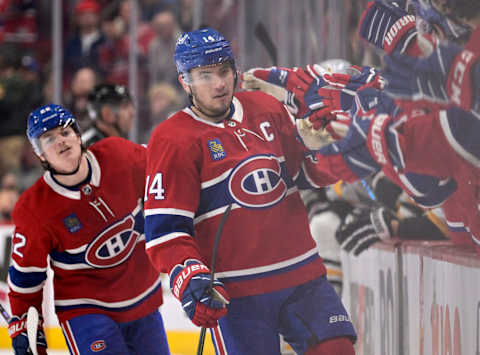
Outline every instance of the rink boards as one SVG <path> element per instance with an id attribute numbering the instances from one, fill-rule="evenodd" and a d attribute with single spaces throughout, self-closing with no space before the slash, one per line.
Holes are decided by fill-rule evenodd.
<path id="1" fill-rule="evenodd" d="M 480 328 L 480 259 L 473 251 L 445 242 L 394 242 L 387 244 L 380 244 L 357 257 L 342 254 L 344 265 L 344 291 L 343 298 L 359 335 L 357 346 L 357 355 L 403 355 L 480 354 L 479 344 Z"/>
<path id="2" fill-rule="evenodd" d="M 455 355 L 480 354 L 480 258 L 472 251 L 444 242 L 393 242 L 379 244 L 357 257 L 342 253 L 344 283 L 343 300 L 350 313 L 359 337 L 356 345 L 357 355 L 433 355 L 450 354 Z M 183 314 L 178 303 L 166 289 L 164 304 L 161 308 L 172 352 L 176 354 L 195 354 L 199 331 Z M 67 349 L 55 315 L 53 311 L 51 283 L 46 282 L 44 312 L 49 349 Z M 6 240 L 12 231 L 12 226 L 0 226 L 0 252 L 0 274 L 5 281 L 8 267 L 9 246 Z M 10 340 L 7 333 L 6 323 L 2 318 L 0 325 L 0 348 L 10 348 Z M 6 283 L 0 281 L 0 301 L 8 310 L 7 288 Z M 215 354 L 208 336 L 204 355 Z"/>

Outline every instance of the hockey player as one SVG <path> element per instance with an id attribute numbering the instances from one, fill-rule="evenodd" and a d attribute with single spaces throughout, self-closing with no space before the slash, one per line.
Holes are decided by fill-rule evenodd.
<path id="1" fill-rule="evenodd" d="M 131 98 L 126 87 L 122 85 L 110 84 L 98 84 L 88 96 L 88 112 L 92 122 L 91 126 L 82 134 L 82 142 L 87 147 L 103 138 L 111 136 L 116 136 L 128 138 L 132 124 L 135 111 Z"/>
<path id="2" fill-rule="evenodd" d="M 411 55 L 420 55 L 418 43 L 414 42 L 417 37 L 417 31 L 414 21 L 409 21 L 410 16 L 398 7 L 386 4 L 380 1 L 370 2 L 362 18 L 362 24 L 360 27 L 360 35 L 364 38 L 370 41 L 380 48 L 384 49 L 389 53 L 393 53 L 397 52 Z M 293 89 L 289 81 L 296 84 L 296 76 L 300 77 L 303 71 L 297 69 L 296 71 L 287 69 L 282 77 L 284 82 L 274 80 L 277 76 L 273 75 L 273 70 L 269 69 L 267 74 L 260 69 L 256 69 L 250 72 L 249 82 L 247 86 L 250 88 L 254 86 L 252 76 L 256 76 L 257 80 L 263 80 L 263 84 L 259 85 L 268 92 L 269 89 L 265 82 L 282 86 L 297 92 L 296 99 L 301 99 L 297 106 L 307 105 L 309 109 L 321 108 L 320 111 L 331 110 L 332 108 L 343 109 L 342 104 L 342 97 L 348 96 L 344 91 L 355 91 L 351 81 L 354 76 L 348 78 L 344 75 L 337 76 L 333 75 L 328 78 L 329 85 L 337 78 L 342 78 L 336 83 L 343 85 L 340 92 L 335 91 L 331 94 L 328 94 L 329 89 L 318 85 L 319 81 L 315 84 L 311 77 L 310 81 L 302 80 L 312 86 L 317 86 L 315 92 L 308 86 L 303 89 L 303 93 L 298 94 L 298 89 Z M 386 222 L 391 222 L 393 217 L 384 211 L 375 217 L 373 213 L 369 216 L 368 214 L 356 215 L 348 228 L 342 228 L 343 230 L 339 235 L 340 242 L 350 250 L 356 250 L 357 253 L 365 248 L 364 240 L 370 239 L 370 245 L 372 240 L 379 240 L 379 236 L 372 238 L 372 236 L 375 232 L 385 238 L 399 232 L 407 237 L 411 236 L 413 231 L 409 228 L 402 228 L 407 225 L 404 222 L 401 229 L 386 228 Z M 458 41 L 462 38 L 469 37 L 471 29 L 464 24 L 456 25 L 456 22 L 443 18 L 431 8 L 426 8 L 424 1 L 414 2 L 420 15 L 426 20 L 434 23 L 423 22 L 431 27 L 438 28 L 442 35 L 448 39 Z M 345 160 L 349 166 L 356 174 L 358 178 L 380 168 L 369 153 L 361 154 L 359 150 L 351 149 L 353 140 L 350 136 L 350 146 L 344 142 L 332 145 L 334 149 L 330 150 L 326 149 L 328 154 L 337 153 L 343 148 L 343 152 Z M 455 214 L 455 208 L 451 208 L 447 206 L 447 220 L 454 238 L 456 242 L 471 244 L 472 240 L 471 237 L 465 238 L 465 233 L 460 231 L 465 230 L 465 228 L 456 227 L 460 225 L 465 226 L 462 222 L 462 215 Z M 472 113 L 477 115 L 478 108 L 473 103 L 478 101 L 478 90 L 471 90 L 472 82 L 476 82 L 475 78 L 471 78 L 466 72 L 464 83 L 468 84 L 463 87 L 460 96 L 470 102 L 470 109 Z M 428 63 L 419 67 L 429 69 L 430 77 L 423 81 L 414 78 L 414 83 L 422 83 L 421 87 L 414 86 L 422 93 L 426 93 L 435 92 L 435 87 L 441 87 L 442 85 L 433 85 L 431 79 L 440 75 L 434 73 L 435 68 L 440 73 L 440 66 L 428 65 Z M 356 95 L 356 102 L 364 100 L 363 105 L 366 111 L 370 110 L 373 106 L 376 108 L 373 113 L 378 113 L 378 101 L 385 97 L 378 96 L 378 87 L 368 89 L 374 95 Z M 408 84 L 412 69 L 416 67 L 410 61 L 403 70 L 407 74 L 403 75 L 401 70 L 392 70 L 389 79 L 390 83 Z M 414 101 L 409 101 L 401 107 L 406 109 L 407 116 L 418 116 L 419 112 L 427 112 L 436 108 L 431 104 L 428 105 L 415 103 Z M 427 219 L 423 219 L 425 231 L 435 231 L 436 236 L 441 237 L 440 230 Z M 353 138 L 358 138 L 360 142 L 366 134 L 361 129 L 357 129 L 358 134 L 352 134 Z M 446 180 L 442 182 L 443 187 L 436 186 L 434 189 L 445 190 L 454 183 L 452 179 L 448 185 Z M 431 202 L 425 201 L 428 199 L 418 197 L 419 191 L 416 191 L 419 202 L 425 206 L 432 207 Z M 435 186 L 439 181 L 438 177 L 437 179 L 423 177 L 424 182 L 429 181 Z M 396 23 L 403 26 L 401 31 L 390 31 L 391 27 Z M 389 110 L 382 110 L 391 116 L 395 116 L 399 112 L 396 108 L 395 111 Z M 363 241 L 357 239 L 360 243 L 348 243 L 354 234 Z M 462 1 L 459 10 L 465 13 L 466 5 L 469 1 Z M 360 238 L 356 231 L 361 229 L 371 231 L 365 234 Z M 412 91 L 410 97 L 424 98 L 417 95 L 418 91 Z M 385 223 L 371 223 L 375 220 L 383 220 Z M 306 112 L 310 115 L 309 120 L 316 115 L 311 112 Z M 358 164 L 349 164 L 349 159 L 352 163 L 354 157 Z M 372 33 L 379 33 L 382 35 L 376 36 L 368 36 Z M 286 95 L 292 102 L 292 93 Z M 457 145 L 455 139 L 451 139 L 453 146 Z M 473 93 L 473 98 L 471 101 L 468 93 Z M 471 37 L 473 42 L 475 42 L 475 33 Z M 332 101 L 335 104 L 329 108 L 324 106 L 331 105 Z M 363 172 L 361 166 L 369 168 Z M 436 90 L 436 92 L 445 93 L 445 91 L 440 90 Z M 459 115 L 462 111 L 458 111 L 453 115 Z M 437 191 L 437 193 L 445 194 L 445 191 Z M 331 97 L 337 97 L 336 103 Z M 468 15 L 473 17 L 474 11 Z M 417 107 L 416 113 L 411 111 Z M 468 116 L 464 121 L 469 121 Z M 433 39 L 431 43 L 437 43 Z M 472 67 L 467 67 L 467 69 L 476 68 Z M 306 73 L 311 74 L 311 70 Z M 299 86 L 295 84 L 294 86 L 298 88 Z M 462 94 L 467 92 L 467 96 Z M 464 156 L 469 154 L 462 153 Z M 449 100 L 443 99 L 444 102 Z M 461 151 L 462 147 L 457 150 Z M 462 57 L 459 53 L 458 57 Z M 357 78 L 361 77 L 357 74 Z"/>
<path id="3" fill-rule="evenodd" d="M 264 93 L 234 93 L 237 75 L 230 43 L 218 32 L 208 28 L 185 33 L 177 41 L 175 59 L 181 84 L 191 100 L 191 105 L 160 124 L 155 130 L 148 144 L 145 204 L 147 251 L 158 271 L 169 273 L 172 292 L 181 302 L 184 310 L 194 324 L 209 328 L 218 354 L 280 354 L 279 333 L 300 354 L 355 354 L 352 343 L 356 336 L 348 315 L 332 287 L 325 278 L 325 269 L 309 231 L 307 215 L 296 186 L 301 185 L 313 187 L 334 182 L 325 167 L 318 166 L 305 156 L 306 150 L 295 138 L 293 122 L 282 104 Z M 209 262 L 212 258 L 215 235 L 220 220 L 229 205 L 232 209 L 219 242 L 214 280 L 210 278 Z M 208 290 L 212 280 L 213 291 Z"/>
<path id="4" fill-rule="evenodd" d="M 56 312 L 71 354 L 84 354 L 100 351 L 104 354 L 169 354 L 165 331 L 158 308 L 162 303 L 162 290 L 159 277 L 145 253 L 144 222 L 141 205 L 144 192 L 144 176 L 146 160 L 146 148 L 117 137 L 104 139 L 85 150 L 81 143 L 80 134 L 75 118 L 62 106 L 49 104 L 33 111 L 28 118 L 27 135 L 46 172 L 34 185 L 22 194 L 13 211 L 14 231 L 12 243 L 12 257 L 8 281 L 12 318 L 9 329 L 15 354 L 27 354 L 28 343 L 25 330 L 25 318 L 30 305 L 41 311 L 43 286 L 45 282 L 49 256 L 53 272 L 54 302 Z M 40 325 L 38 351 L 42 354 L 46 353 L 45 339 Z"/>
<path id="5" fill-rule="evenodd" d="M 429 48 L 420 53 L 411 50 L 398 53 L 386 51 L 390 55 L 385 56 L 386 66 L 383 75 L 387 82 L 386 91 L 397 99 L 397 103 L 408 109 L 434 105 L 444 107 L 454 104 L 480 118 L 480 90 L 477 85 L 480 80 L 480 47 L 478 39 L 480 32 L 480 7 L 476 0 L 416 0 L 412 2 L 421 21 L 416 25 L 419 29 L 418 35 L 415 26 L 410 31 L 416 35 L 408 37 L 403 30 L 386 32 L 395 32 L 397 38 L 409 38 L 409 42 L 429 43 Z M 384 21 L 380 21 L 379 9 L 383 9 L 384 13 L 390 13 L 392 8 L 376 0 L 365 12 L 364 22 L 359 35 L 381 48 L 389 48 L 381 44 L 388 41 L 389 35 L 376 37 L 386 38 L 383 42 L 379 40 L 375 41 L 375 36 L 366 33 L 383 33 Z M 407 15 L 398 20 L 398 23 L 407 23 L 402 19 L 413 15 Z M 410 49 L 416 47 L 410 44 L 403 45 Z M 411 41 L 413 37 L 418 37 L 420 41 Z M 424 40 L 433 37 L 433 41 Z M 440 43 L 439 39 L 446 39 Z M 402 11 L 397 8 L 396 12 Z"/>

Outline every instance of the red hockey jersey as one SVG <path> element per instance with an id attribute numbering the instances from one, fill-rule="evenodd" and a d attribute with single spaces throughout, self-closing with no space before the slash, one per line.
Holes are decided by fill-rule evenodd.
<path id="1" fill-rule="evenodd" d="M 159 274 L 152 266 L 145 252 L 144 221 L 141 200 L 144 194 L 144 178 L 146 159 L 146 148 L 120 138 L 107 138 L 91 146 L 86 153 L 91 172 L 89 181 L 74 191 L 58 184 L 48 171 L 31 187 L 22 194 L 14 209 L 13 218 L 15 225 L 12 250 L 12 262 L 9 272 L 10 301 L 13 315 L 22 315 L 31 304 L 41 310 L 42 288 L 46 277 L 47 257 L 50 256 L 50 265 L 54 272 L 54 302 L 57 315 L 62 322 L 74 316 L 89 313 L 103 313 L 120 322 L 131 321 L 154 311 L 162 302 L 162 292 Z"/>
<path id="2" fill-rule="evenodd" d="M 230 203 L 232 208 L 221 237 L 216 258 L 216 277 L 224 282 L 231 298 L 263 293 L 298 285 L 324 274 L 325 269 L 309 230 L 307 214 L 297 188 L 328 185 L 336 181 L 326 166 L 322 166 L 310 159 L 302 144 L 296 139 L 293 121 L 281 103 L 269 95 L 258 92 L 239 92 L 233 99 L 231 117 L 219 123 L 213 123 L 198 117 L 189 107 L 179 112 L 156 128 L 148 145 L 145 207 L 147 251 L 157 268 L 163 272 L 170 272 L 174 266 L 189 258 L 199 259 L 210 266 L 214 241 L 220 218 Z"/>
<path id="3" fill-rule="evenodd" d="M 470 245 L 480 251 L 480 151 L 477 138 L 480 131 L 480 124 L 476 118 L 468 112 L 453 108 L 446 110 L 419 111 L 401 115 L 394 120 L 384 115 L 378 115 L 372 121 L 367 139 L 368 148 L 382 168 L 386 175 L 402 187 L 416 201 L 435 201 L 441 204 L 452 239 L 457 244 Z M 431 177 L 439 178 L 438 185 L 431 184 Z"/>

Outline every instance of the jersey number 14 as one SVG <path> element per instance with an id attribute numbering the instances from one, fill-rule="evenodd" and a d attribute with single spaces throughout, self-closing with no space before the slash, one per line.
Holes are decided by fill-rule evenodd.
<path id="1" fill-rule="evenodd" d="M 149 174 L 146 178 L 145 192 L 144 201 L 147 201 L 149 195 L 154 195 L 154 199 L 157 200 L 161 200 L 165 199 L 164 192 L 165 194 L 165 190 L 162 186 L 162 173 L 157 173 L 153 178 L 153 179 L 150 185 L 150 176 Z"/>

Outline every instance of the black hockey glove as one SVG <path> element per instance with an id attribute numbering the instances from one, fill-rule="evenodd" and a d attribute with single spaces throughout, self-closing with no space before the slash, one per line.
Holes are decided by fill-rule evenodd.
<path id="1" fill-rule="evenodd" d="M 392 221 L 397 220 L 394 214 L 383 207 L 372 209 L 356 209 L 346 217 L 336 232 L 336 238 L 344 251 L 351 252 L 357 256 L 373 244 L 381 240 L 389 239 L 392 235 Z"/>

